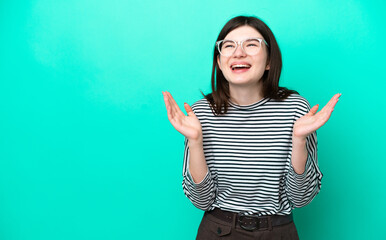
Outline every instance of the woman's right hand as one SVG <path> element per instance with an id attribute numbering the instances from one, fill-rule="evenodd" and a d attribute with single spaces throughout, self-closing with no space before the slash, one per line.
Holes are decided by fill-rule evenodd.
<path id="1" fill-rule="evenodd" d="M 194 113 L 190 106 L 186 102 L 184 105 L 186 111 L 188 115 L 187 116 L 182 112 L 177 104 L 169 92 L 163 92 L 164 100 L 166 106 L 168 118 L 171 123 L 175 129 L 186 137 L 189 141 L 196 142 L 202 142 L 202 128 L 199 120 Z"/>

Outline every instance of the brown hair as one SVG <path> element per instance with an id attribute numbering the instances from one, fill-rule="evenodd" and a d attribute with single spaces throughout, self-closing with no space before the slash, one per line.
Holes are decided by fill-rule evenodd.
<path id="1" fill-rule="evenodd" d="M 268 26 L 261 20 L 252 16 L 239 16 L 229 20 L 222 29 L 216 41 L 223 40 L 228 33 L 239 27 L 247 25 L 253 27 L 261 34 L 268 44 L 268 58 L 270 69 L 265 71 L 262 77 L 262 93 L 265 98 L 270 98 L 280 100 L 284 100 L 292 93 L 299 93 L 293 90 L 290 90 L 284 87 L 279 87 L 279 82 L 282 66 L 282 61 L 280 49 L 272 32 Z M 220 70 L 217 62 L 217 58 L 219 54 L 217 47 L 215 45 L 214 52 L 213 63 L 211 81 L 212 93 L 206 95 L 201 92 L 210 104 L 212 110 L 215 115 L 225 114 L 227 112 L 229 105 L 228 101 L 230 97 L 229 88 L 229 84 Z"/>

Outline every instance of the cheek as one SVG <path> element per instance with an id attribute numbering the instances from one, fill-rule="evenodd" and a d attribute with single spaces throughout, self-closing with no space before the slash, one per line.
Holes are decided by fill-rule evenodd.
<path id="1" fill-rule="evenodd" d="M 228 70 L 227 65 L 226 63 L 222 63 L 221 68 L 223 72 Z"/>
<path id="2" fill-rule="evenodd" d="M 257 58 L 255 61 L 256 65 L 260 70 L 260 68 L 265 69 L 265 68 L 268 63 L 267 58 L 266 56 L 261 56 L 263 57 Z"/>
<path id="3" fill-rule="evenodd" d="M 223 68 L 224 59 L 221 58 L 221 56 L 219 57 L 218 55 L 217 60 L 217 64 L 221 71 Z"/>
<path id="4" fill-rule="evenodd" d="M 219 63 L 221 64 L 218 64 L 219 67 L 222 72 L 226 72 L 228 70 L 227 63 L 223 60 Z"/>

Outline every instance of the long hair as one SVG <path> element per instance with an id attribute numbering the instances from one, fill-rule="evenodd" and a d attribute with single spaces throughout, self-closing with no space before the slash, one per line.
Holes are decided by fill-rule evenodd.
<path id="1" fill-rule="evenodd" d="M 292 93 L 297 93 L 296 91 L 288 89 L 284 87 L 279 87 L 279 79 L 281 74 L 282 64 L 282 59 L 280 50 L 276 40 L 270 28 L 261 20 L 252 16 L 238 16 L 228 21 L 222 29 L 216 41 L 223 40 L 228 33 L 237 28 L 246 25 L 254 28 L 261 34 L 268 44 L 268 58 L 270 69 L 265 71 L 262 77 L 262 91 L 263 97 L 280 100 L 284 100 Z M 212 93 L 206 95 L 201 92 L 210 104 L 212 110 L 215 115 L 225 114 L 228 111 L 230 94 L 229 89 L 229 85 L 218 65 L 217 58 L 220 53 L 215 45 L 214 50 L 213 63 L 211 81 Z"/>

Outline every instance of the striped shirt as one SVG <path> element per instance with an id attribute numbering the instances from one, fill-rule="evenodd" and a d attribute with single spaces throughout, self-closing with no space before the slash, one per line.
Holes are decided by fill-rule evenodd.
<path id="1" fill-rule="evenodd" d="M 292 133 L 294 122 L 310 111 L 310 105 L 305 98 L 297 94 L 291 94 L 288 98 L 282 101 L 266 98 L 250 105 L 241 106 L 231 102 L 227 113 L 217 116 L 213 114 L 206 99 L 202 99 L 196 102 L 191 106 L 193 111 L 198 118 L 202 126 L 204 154 L 209 170 L 204 179 L 199 183 L 194 182 L 189 171 L 189 152 L 188 141 L 185 137 L 183 173 L 183 189 L 185 194 L 196 207 L 203 210 L 210 210 L 217 208 L 224 210 L 259 216 L 276 214 L 281 215 L 290 214 L 293 208 L 307 205 L 320 190 L 322 174 L 319 169 L 317 162 L 317 146 L 316 131 L 306 138 L 306 146 L 308 153 L 305 171 L 301 174 L 297 174 L 294 170 L 291 163 L 292 145 Z"/>

